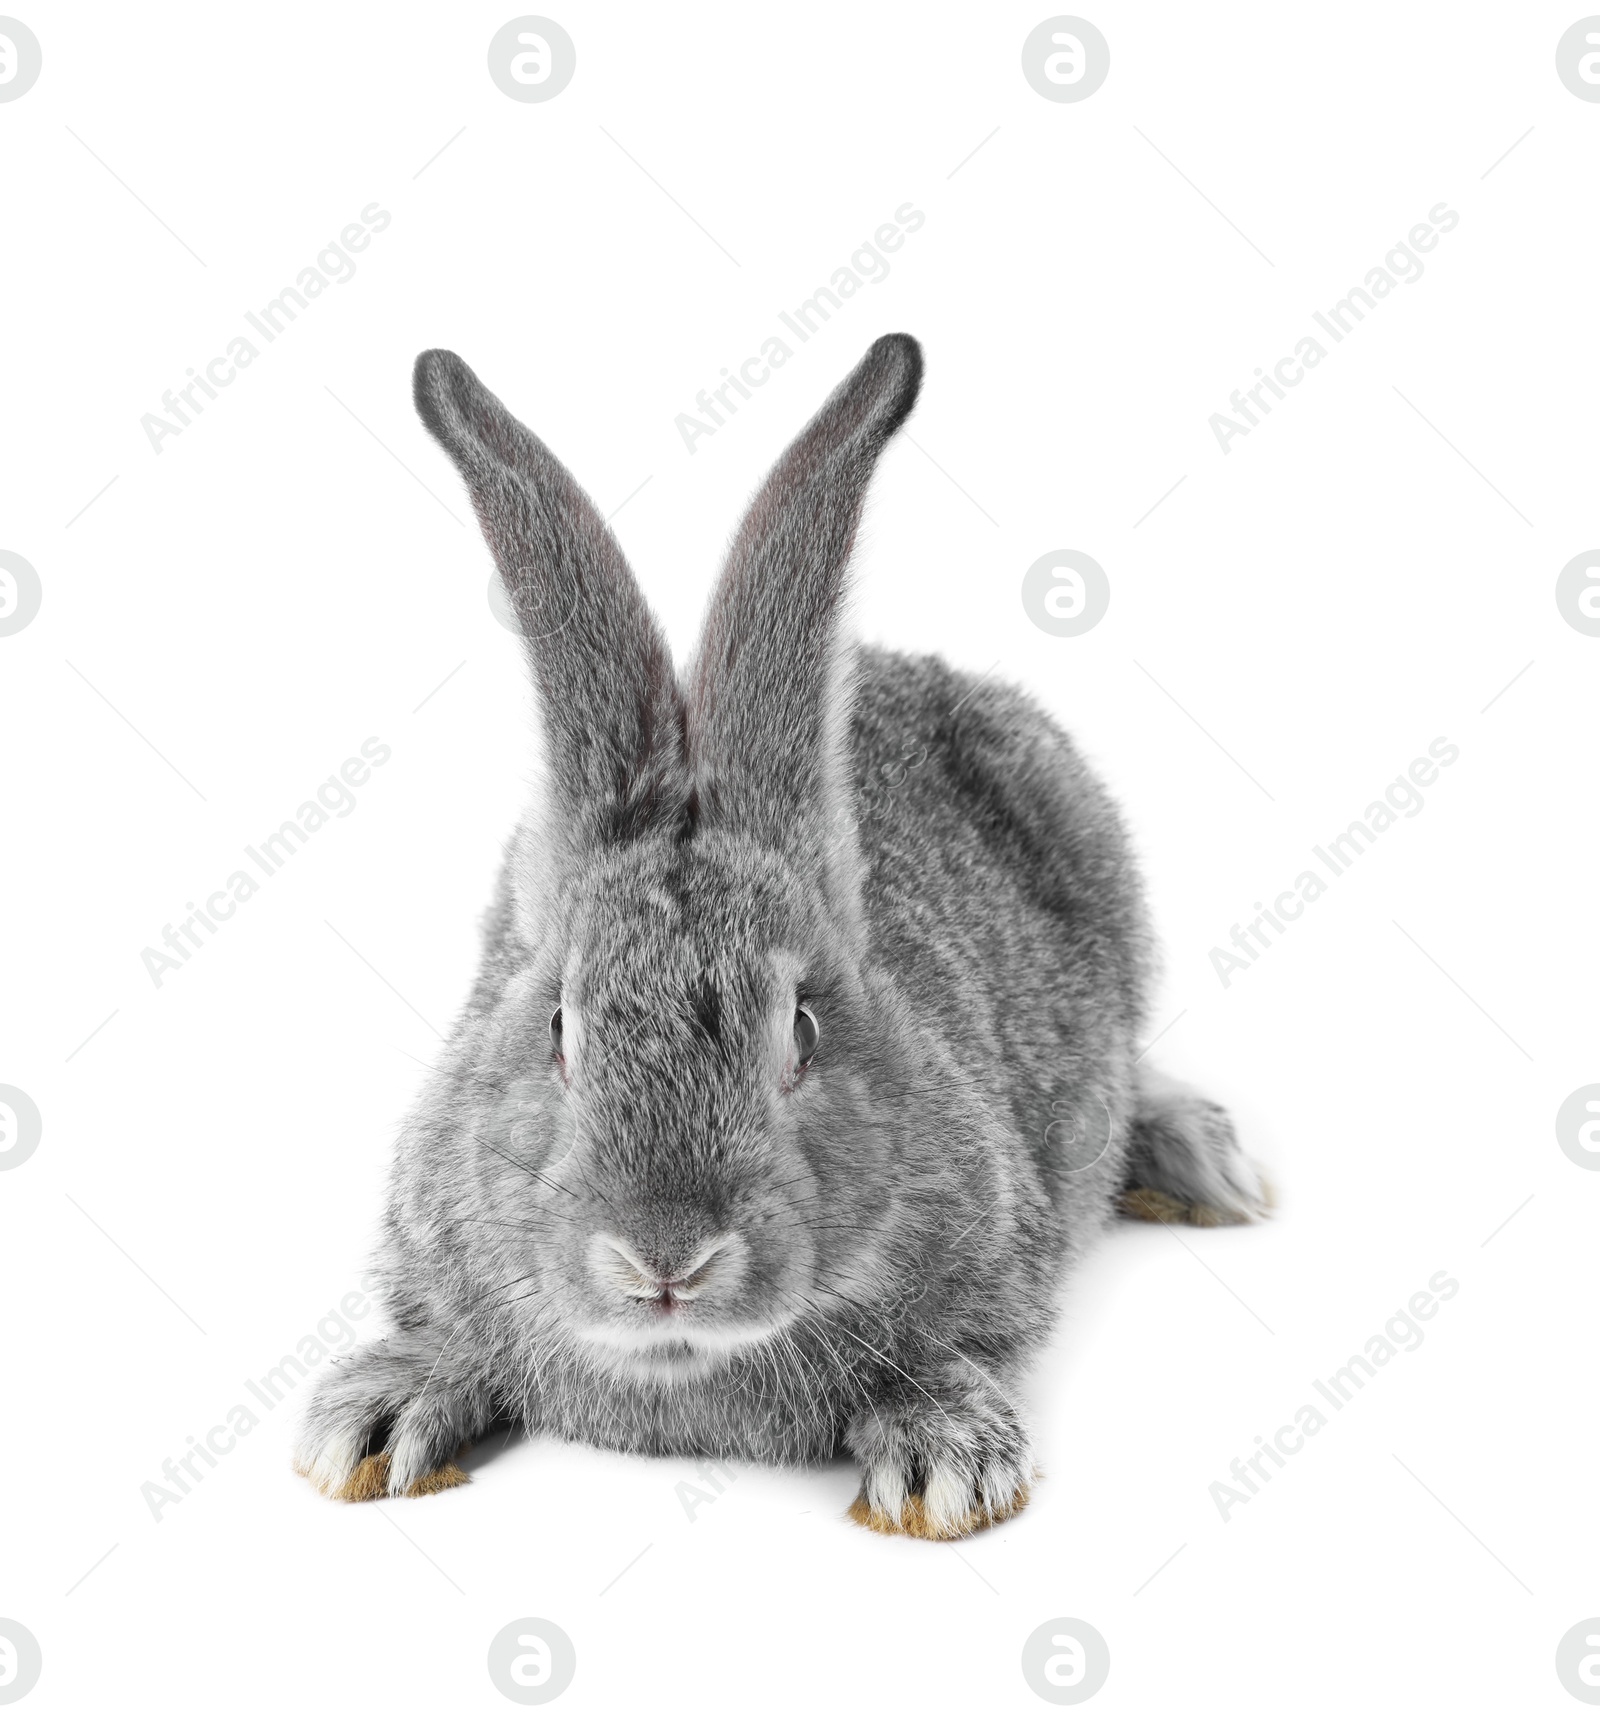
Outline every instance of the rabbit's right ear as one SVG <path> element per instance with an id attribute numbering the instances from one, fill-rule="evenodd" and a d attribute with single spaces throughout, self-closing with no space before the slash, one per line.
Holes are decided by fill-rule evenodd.
<path id="1" fill-rule="evenodd" d="M 595 506 L 544 444 L 513 417 L 456 354 L 437 349 L 418 356 L 413 395 L 421 419 L 460 469 L 522 630 L 535 677 L 559 830 L 586 845 L 622 842 L 681 821 L 687 794 L 682 700 L 667 646 L 614 537 Z"/>

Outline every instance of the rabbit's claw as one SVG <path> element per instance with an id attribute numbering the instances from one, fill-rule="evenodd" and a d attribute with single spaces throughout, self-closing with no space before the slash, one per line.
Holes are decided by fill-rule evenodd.
<path id="1" fill-rule="evenodd" d="M 1124 1214 L 1134 1219 L 1153 1223 L 1178 1224 L 1206 1227 L 1240 1223 L 1252 1217 L 1244 1213 L 1226 1210 L 1204 1203 L 1190 1203 L 1155 1189 L 1141 1187 L 1125 1190 L 1119 1197 L 1119 1207 Z"/>
<path id="2" fill-rule="evenodd" d="M 364 1456 L 336 1488 L 318 1483 L 319 1489 L 331 1499 L 348 1502 L 362 1502 L 382 1500 L 390 1496 L 391 1454 L 385 1452 Z M 439 1493 L 447 1489 L 470 1483 L 470 1475 L 453 1460 L 414 1480 L 402 1492 L 409 1497 L 420 1497 Z M 316 1482 L 310 1467 L 302 1465 L 298 1469 Z"/>
<path id="3" fill-rule="evenodd" d="M 1029 1486 L 1021 1485 L 1009 1503 L 992 1506 L 980 1499 L 953 1517 L 938 1517 L 930 1509 L 923 1495 L 911 1493 L 905 1497 L 897 1515 L 882 1507 L 873 1507 L 864 1488 L 850 1507 L 847 1514 L 856 1524 L 885 1535 L 905 1535 L 935 1541 L 951 1541 L 1002 1522 L 1021 1511 L 1029 1499 Z"/>

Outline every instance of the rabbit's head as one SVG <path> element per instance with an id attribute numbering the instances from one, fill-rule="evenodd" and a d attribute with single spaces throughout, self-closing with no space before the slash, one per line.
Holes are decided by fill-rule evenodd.
<path id="1" fill-rule="evenodd" d="M 543 788 L 511 857 L 514 909 L 483 1056 L 497 1108 L 477 1116 L 468 1144 L 471 1182 L 505 1220 L 495 1262 L 542 1316 L 620 1369 L 671 1374 L 698 1370 L 886 1272 L 877 1238 L 893 1203 L 895 1090 L 904 1088 L 920 1029 L 866 966 L 849 746 L 851 654 L 839 635 L 846 568 L 874 462 L 916 399 L 922 360 L 909 336 L 882 337 L 785 453 L 753 501 L 712 599 L 696 658 L 682 682 L 611 531 L 563 467 L 450 352 L 427 352 L 416 362 L 416 402 L 426 425 L 458 464 L 527 641 L 542 724 Z"/>

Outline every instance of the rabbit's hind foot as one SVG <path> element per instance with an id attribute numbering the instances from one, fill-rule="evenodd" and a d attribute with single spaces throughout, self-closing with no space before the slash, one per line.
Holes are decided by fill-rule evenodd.
<path id="1" fill-rule="evenodd" d="M 1118 1201 L 1122 1213 L 1141 1221 L 1202 1226 L 1238 1224 L 1262 1219 L 1274 1205 L 1274 1195 L 1261 1171 L 1241 1151 L 1227 1110 L 1193 1089 L 1146 1068 L 1140 1070 L 1126 1172 L 1126 1183 Z"/>

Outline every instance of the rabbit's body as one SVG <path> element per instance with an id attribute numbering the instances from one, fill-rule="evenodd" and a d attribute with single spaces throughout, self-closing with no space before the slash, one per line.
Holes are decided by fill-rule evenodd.
<path id="1" fill-rule="evenodd" d="M 1026 696 L 928 660 L 846 647 L 833 618 L 866 474 L 916 389 L 915 346 L 885 337 L 780 464 L 736 544 L 689 689 L 681 693 L 605 532 L 547 453 L 448 355 L 419 361 L 419 406 L 463 468 L 515 601 L 546 567 L 576 583 L 571 606 L 542 589 L 521 603 L 548 729 L 571 719 L 577 756 L 550 755 L 551 782 L 512 843 L 473 999 L 400 1145 L 378 1265 L 396 1330 L 320 1383 L 301 1439 L 301 1463 L 326 1490 L 349 1497 L 436 1488 L 455 1449 L 499 1418 L 609 1447 L 797 1462 L 854 1452 L 866 1474 L 856 1517 L 880 1529 L 950 1537 L 1005 1516 L 1025 1500 L 1033 1465 L 1015 1401 L 1025 1361 L 1049 1330 L 1056 1280 L 1116 1209 L 1118 1197 L 1148 1218 L 1247 1219 L 1264 1200 L 1219 1108 L 1148 1076 L 1136 1060 L 1152 961 L 1140 885 L 1115 806 L 1055 725 Z M 535 613 L 568 617 L 554 634 L 534 628 Z"/>

